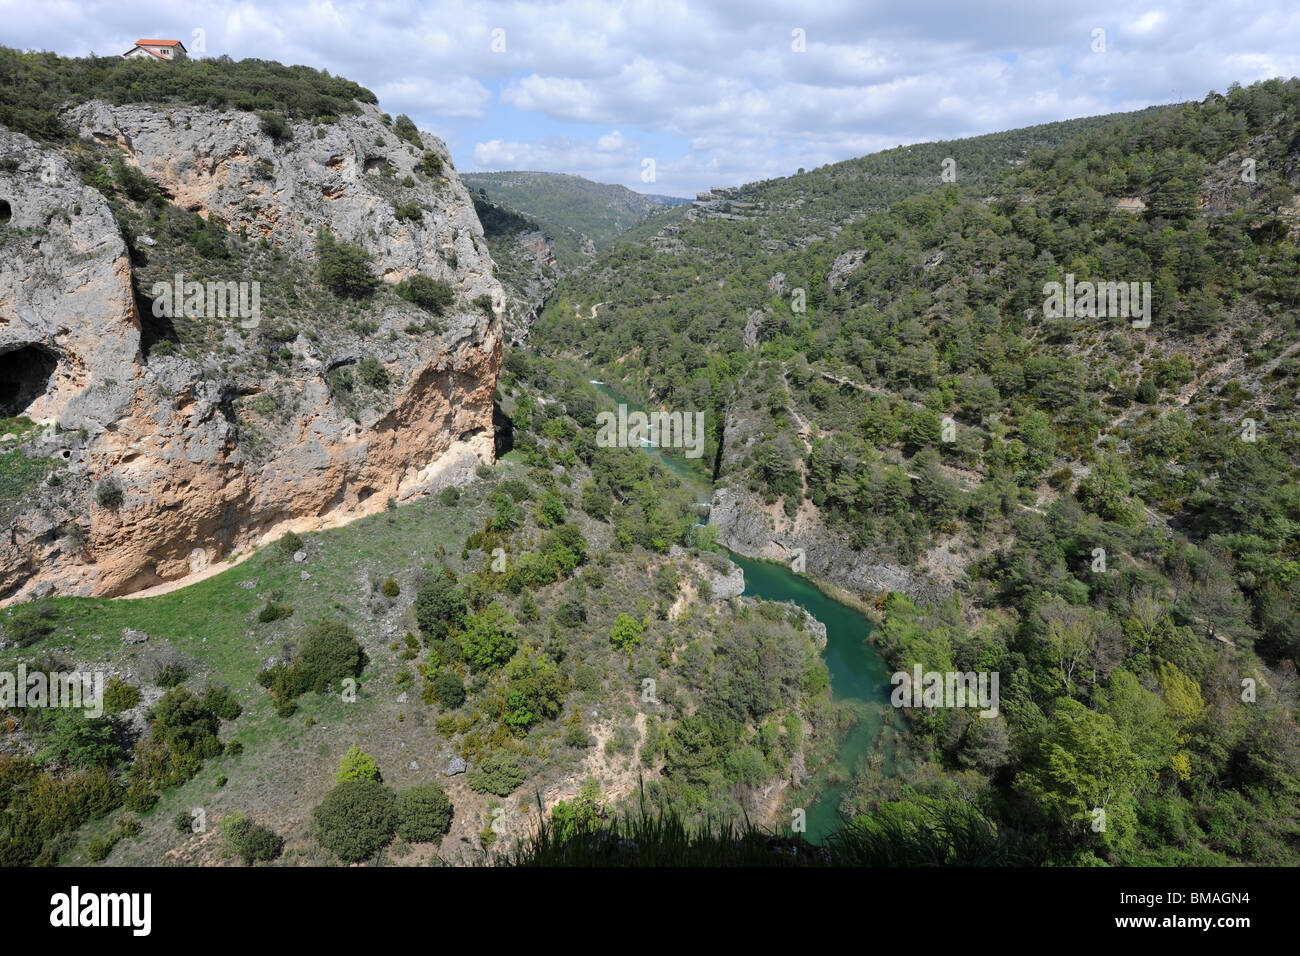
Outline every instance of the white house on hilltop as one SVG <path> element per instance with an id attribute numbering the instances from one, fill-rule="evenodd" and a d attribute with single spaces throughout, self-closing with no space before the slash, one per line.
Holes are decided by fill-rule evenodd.
<path id="1" fill-rule="evenodd" d="M 176 40 L 146 39 L 138 39 L 132 49 L 123 54 L 123 58 L 155 58 L 165 60 L 177 60 L 186 58 L 187 52 L 182 43 Z"/>

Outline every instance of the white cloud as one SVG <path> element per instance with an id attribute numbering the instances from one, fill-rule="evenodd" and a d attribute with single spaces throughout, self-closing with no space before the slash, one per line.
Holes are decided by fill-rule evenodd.
<path id="1" fill-rule="evenodd" d="M 957 4 L 935 0 L 826 0 L 815 5 L 774 0 L 488 0 L 468 6 L 401 0 L 214 0 L 193 6 L 161 0 L 0 1 L 8 44 L 72 54 L 121 52 L 139 35 L 162 33 L 187 39 L 195 28 L 205 29 L 209 54 L 267 58 L 322 67 L 374 89 L 390 113 L 406 112 L 479 166 L 558 168 L 643 189 L 689 193 L 709 185 L 779 174 L 901 143 L 947 138 L 1164 102 L 1277 75 L 1300 74 L 1300 7 L 1291 0 L 1256 0 L 1246 12 L 1201 0 L 1168 0 L 1134 9 L 1132 0 L 970 0 Z M 658 183 L 640 181 L 640 151 L 656 154 Z M 791 30 L 806 31 L 806 53 L 791 51 Z M 1107 52 L 1092 52 L 1095 28 L 1106 30 Z M 504 51 L 492 50 L 493 30 L 503 30 Z"/>

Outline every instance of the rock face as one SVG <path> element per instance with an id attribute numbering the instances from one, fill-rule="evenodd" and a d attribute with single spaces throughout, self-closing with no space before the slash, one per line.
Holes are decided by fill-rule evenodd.
<path id="1" fill-rule="evenodd" d="M 744 472 L 740 462 L 755 449 L 758 424 L 749 417 L 746 402 L 735 402 L 729 407 L 725 428 L 721 483 L 714 490 L 708 524 L 717 530 L 717 541 L 735 552 L 749 556 L 789 563 L 803 552 L 803 574 L 835 584 L 868 599 L 882 591 L 896 591 L 924 604 L 943 598 L 950 589 L 919 568 L 915 570 L 854 549 L 845 533 L 826 526 L 814 510 L 803 512 L 791 520 L 778 508 L 766 508 L 760 499 L 749 491 L 744 481 L 727 482 L 727 476 Z"/>
<path id="2" fill-rule="evenodd" d="M 0 374 L 8 414 L 22 414 L 45 426 L 14 452 L 62 461 L 57 486 L 38 485 L 9 510 L 15 520 L 0 541 L 0 602 L 24 599 L 43 589 L 65 594 L 120 595 L 180 578 L 287 532 L 329 527 L 384 508 L 389 498 L 400 500 L 472 479 L 477 465 L 494 460 L 493 399 L 501 358 L 503 294 L 472 203 L 440 141 L 424 133 L 422 150 L 397 138 L 372 105 L 325 127 L 293 122 L 290 141 L 274 141 L 249 112 L 89 103 L 71 109 L 64 120 L 85 139 L 117 146 L 174 204 L 279 250 L 283 258 L 313 270 L 317 240 L 323 228 L 367 250 L 377 275 L 391 283 L 418 273 L 448 282 L 456 302 L 437 328 L 411 334 L 411 323 L 427 313 L 394 297 L 375 314 L 373 335 L 305 336 L 283 346 L 281 367 L 231 373 L 222 358 L 245 347 L 229 319 L 221 354 L 143 354 L 130 254 L 112 210 L 99 191 L 83 185 L 63 155 L 0 127 L 0 216 L 10 216 L 0 235 Z M 332 397 L 328 375 L 364 359 L 382 364 L 382 388 L 350 408 Z M 262 394 L 293 397 L 292 405 L 250 445 L 232 409 L 237 398 Z M 397 218 L 391 191 L 402 180 L 423 208 L 422 222 Z M 442 162 L 439 176 L 418 173 L 427 152 Z"/>

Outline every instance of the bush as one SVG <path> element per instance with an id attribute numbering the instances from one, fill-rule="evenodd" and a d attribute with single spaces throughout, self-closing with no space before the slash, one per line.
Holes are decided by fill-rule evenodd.
<path id="1" fill-rule="evenodd" d="M 421 274 L 417 274 L 401 281 L 395 290 L 400 297 L 436 315 L 441 315 L 453 304 L 454 296 L 452 288 L 446 281 L 437 279 Z"/>
<path id="2" fill-rule="evenodd" d="M 365 656 L 362 648 L 347 625 L 341 621 L 324 620 L 314 624 L 308 631 L 295 666 L 299 669 L 305 686 L 323 693 L 327 685 L 343 678 L 359 676 L 364 664 Z"/>
<path id="3" fill-rule="evenodd" d="M 414 604 L 417 625 L 428 640 L 439 639 L 446 636 L 452 628 L 459 625 L 464 619 L 468 610 L 462 591 L 447 575 L 445 571 L 440 570 L 434 572 L 419 588 Z"/>
<path id="4" fill-rule="evenodd" d="M 292 138 L 292 132 L 287 121 L 283 115 L 273 112 L 257 112 L 259 118 L 262 131 L 278 142 Z"/>
<path id="5" fill-rule="evenodd" d="M 480 793 L 490 793 L 502 797 L 507 796 L 519 787 L 527 777 L 515 756 L 497 750 L 484 758 L 479 767 L 471 771 L 468 777 L 468 784 L 471 789 Z"/>
<path id="6" fill-rule="evenodd" d="M 241 812 L 236 812 L 224 817 L 220 824 L 220 828 L 226 849 L 235 855 L 246 865 L 273 860 L 279 856 L 283 847 L 283 839 L 272 830 L 254 822 Z"/>
<path id="7" fill-rule="evenodd" d="M 318 267 L 320 279 L 335 295 L 346 298 L 361 299 L 373 294 L 378 282 L 372 272 L 368 254 L 361 247 L 336 239 L 330 231 L 324 231 L 317 243 Z"/>
<path id="8" fill-rule="evenodd" d="M 643 632 L 643 625 L 634 618 L 624 613 L 619 613 L 609 637 L 610 643 L 617 648 L 624 651 L 629 651 L 639 643 Z"/>
<path id="9" fill-rule="evenodd" d="M 113 173 L 116 180 L 123 193 L 131 199 L 137 202 L 144 202 L 157 195 L 157 190 L 154 184 L 138 167 L 127 164 L 119 152 L 112 160 Z"/>
<path id="10" fill-rule="evenodd" d="M 395 134 L 401 139 L 419 148 L 423 148 L 423 144 L 418 129 L 410 117 L 405 114 L 399 114 L 394 121 L 392 128 Z"/>
<path id="11" fill-rule="evenodd" d="M 258 612 L 258 621 L 262 623 L 268 623 L 291 616 L 294 608 L 290 605 L 273 601 L 271 601 Z"/>
<path id="12" fill-rule="evenodd" d="M 189 676 L 188 670 L 182 665 L 177 663 L 170 663 L 161 668 L 155 679 L 155 685 L 164 688 L 172 688 L 184 682 Z"/>
<path id="13" fill-rule="evenodd" d="M 114 843 L 110 838 L 99 837 L 91 840 L 87 846 L 87 855 L 91 861 L 96 862 L 102 861 L 110 855 L 114 847 Z"/>
<path id="14" fill-rule="evenodd" d="M 393 207 L 395 218 L 399 220 L 405 220 L 418 222 L 422 222 L 424 210 L 420 203 L 414 201 L 406 203 L 395 203 Z"/>
<path id="15" fill-rule="evenodd" d="M 454 709 L 460 706 L 466 699 L 466 692 L 461 678 L 455 673 L 445 670 L 438 673 L 433 682 L 433 690 L 439 704 L 447 709 Z"/>
<path id="16" fill-rule="evenodd" d="M 439 839 L 449 831 L 453 816 L 453 805 L 442 787 L 435 784 L 415 786 L 399 793 L 396 799 L 397 831 L 402 838 L 411 842 L 431 842 Z"/>
<path id="17" fill-rule="evenodd" d="M 346 863 L 362 862 L 389 843 L 397 826 L 396 797 L 392 790 L 375 781 L 352 780 L 337 784 L 312 811 L 314 834 L 318 842 Z"/>
<path id="18" fill-rule="evenodd" d="M 587 620 L 587 611 L 585 603 L 581 600 L 576 598 L 565 601 L 556 612 L 556 621 L 565 627 L 572 628 L 578 627 Z"/>
<path id="19" fill-rule="evenodd" d="M 566 746 L 581 749 L 591 747 L 595 740 L 585 730 L 580 724 L 571 724 L 566 727 L 563 739 Z"/>
<path id="20" fill-rule="evenodd" d="M 513 656 L 517 648 L 517 640 L 514 619 L 493 601 L 482 611 L 467 618 L 463 629 L 459 636 L 459 642 L 463 655 L 477 671 L 489 670 L 502 665 Z"/>
<path id="21" fill-rule="evenodd" d="M 593 668 L 587 665 L 579 665 L 574 672 L 574 683 L 579 690 L 590 694 L 598 693 L 602 688 L 602 680 L 600 674 Z"/>
<path id="22" fill-rule="evenodd" d="M 355 780 L 382 782 L 382 777 L 373 758 L 354 745 L 345 754 L 341 759 L 338 771 L 335 776 L 336 783 Z"/>
<path id="23" fill-rule="evenodd" d="M 139 703 L 140 697 L 139 689 L 118 677 L 113 677 L 107 682 L 104 692 L 104 706 L 107 713 L 119 713 L 133 708 Z"/>
<path id="24" fill-rule="evenodd" d="M 439 497 L 439 501 L 443 506 L 450 507 L 457 505 L 461 496 L 460 490 L 454 486 L 449 486 L 441 491 Z"/>
<path id="25" fill-rule="evenodd" d="M 400 587 L 392 577 L 388 577 L 384 582 L 381 588 L 381 593 L 386 597 L 392 599 L 400 595 Z"/>
<path id="26" fill-rule="evenodd" d="M 441 158 L 435 152 L 425 150 L 423 154 L 419 171 L 423 174 L 431 178 L 442 176 L 443 168 L 443 163 Z"/>
<path id="27" fill-rule="evenodd" d="M 114 510 L 119 508 L 124 500 L 124 494 L 122 488 L 112 477 L 100 481 L 96 488 L 95 495 L 96 502 L 102 507 Z"/>
<path id="28" fill-rule="evenodd" d="M 378 391 L 386 389 L 390 386 L 390 376 L 384 365 L 373 357 L 366 357 L 359 362 L 357 368 L 357 378 L 364 385 Z"/>
<path id="29" fill-rule="evenodd" d="M 278 549 L 283 553 L 291 555 L 303 549 L 304 545 L 303 539 L 295 532 L 290 531 L 280 538 L 277 542 Z"/>

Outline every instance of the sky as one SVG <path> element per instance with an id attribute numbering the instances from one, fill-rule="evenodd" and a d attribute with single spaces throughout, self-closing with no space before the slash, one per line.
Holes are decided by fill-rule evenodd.
<path id="1" fill-rule="evenodd" d="M 535 169 L 576 174 L 650 193 L 690 196 L 703 189 L 781 176 L 903 144 L 959 137 L 1191 99 L 1241 83 L 1300 74 L 1300 3 L 1295 0 L 1175 0 L 1147 5 L 1137 0 L 954 0 L 819 0 L 815 3 L 658 0 L 449 3 L 400 0 L 211 0 L 197 5 L 167 0 L 0 0 L 0 44 L 72 55 L 123 53 L 140 37 L 180 39 L 194 56 L 254 57 L 326 69 L 373 90 L 385 112 L 410 114 L 419 127 L 444 138 L 459 171 Z"/>

